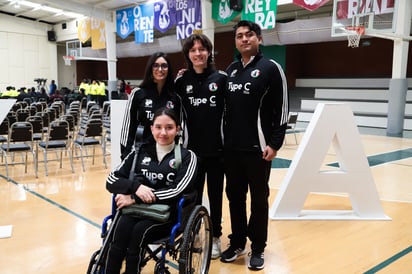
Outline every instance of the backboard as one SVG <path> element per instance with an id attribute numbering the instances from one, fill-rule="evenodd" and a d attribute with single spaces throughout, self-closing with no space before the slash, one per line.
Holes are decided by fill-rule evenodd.
<path id="1" fill-rule="evenodd" d="M 396 21 L 398 1 L 401 0 L 334 0 L 332 19 L 332 31 L 331 35 L 334 37 L 347 36 L 349 30 L 359 26 L 364 28 L 364 35 L 382 37 L 392 39 L 389 37 L 393 36 L 396 30 Z"/>

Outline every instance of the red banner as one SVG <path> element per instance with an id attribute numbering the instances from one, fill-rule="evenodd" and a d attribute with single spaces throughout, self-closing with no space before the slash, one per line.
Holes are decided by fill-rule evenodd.
<path id="1" fill-rule="evenodd" d="M 316 10 L 317 9 L 322 6 L 330 0 L 293 0 L 293 4 L 304 8 L 310 11 Z"/>
<path id="2" fill-rule="evenodd" d="M 362 0 L 361 1 L 355 0 L 341 0 L 337 2 L 337 10 L 336 14 L 338 19 L 348 19 L 352 18 L 356 14 L 361 14 L 374 13 L 375 15 L 389 13 L 394 13 L 394 8 L 395 0 L 376 0 L 372 1 Z"/>

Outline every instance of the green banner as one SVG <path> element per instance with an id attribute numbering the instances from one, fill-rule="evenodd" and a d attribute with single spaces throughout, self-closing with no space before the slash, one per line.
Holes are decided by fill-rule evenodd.
<path id="1" fill-rule="evenodd" d="M 228 23 L 230 21 L 239 14 L 241 13 L 236 11 L 235 11 L 230 8 L 230 0 L 213 0 L 212 3 L 212 18 L 221 23 L 224 24 Z"/>
<path id="2" fill-rule="evenodd" d="M 270 29 L 275 28 L 276 18 L 277 4 L 277 0 L 244 0 L 244 6 L 242 11 L 241 20 L 247 20 L 252 21 L 260 25 L 262 29 Z"/>

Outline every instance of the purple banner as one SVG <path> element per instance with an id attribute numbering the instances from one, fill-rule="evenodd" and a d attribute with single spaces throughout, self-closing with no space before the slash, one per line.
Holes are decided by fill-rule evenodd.
<path id="1" fill-rule="evenodd" d="M 160 31 L 161 32 L 165 32 L 175 25 L 176 23 L 176 19 L 175 0 L 163 0 L 154 3 L 154 28 Z"/>
<path id="2" fill-rule="evenodd" d="M 175 0 L 176 20 L 176 30 L 177 40 L 184 39 L 188 37 L 192 34 L 193 30 L 199 29 L 203 28 L 202 27 L 201 0 Z"/>

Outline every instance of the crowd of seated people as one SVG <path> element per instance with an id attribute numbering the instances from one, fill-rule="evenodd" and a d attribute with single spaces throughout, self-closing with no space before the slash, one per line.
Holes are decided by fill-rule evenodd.
<path id="1" fill-rule="evenodd" d="M 19 101 L 25 101 L 32 102 L 45 101 L 49 105 L 56 101 L 64 101 L 67 106 L 74 101 L 81 101 L 82 98 L 86 96 L 83 91 L 75 91 L 64 87 L 59 90 L 57 88 L 52 95 L 49 95 L 44 87 L 42 87 L 37 91 L 35 87 L 27 88 L 22 87 L 18 89 L 12 86 L 8 86 L 5 91 L 1 92 L 0 90 L 0 99 L 4 99 L 13 98 Z"/>

